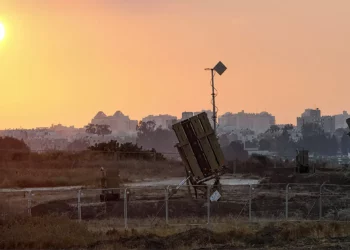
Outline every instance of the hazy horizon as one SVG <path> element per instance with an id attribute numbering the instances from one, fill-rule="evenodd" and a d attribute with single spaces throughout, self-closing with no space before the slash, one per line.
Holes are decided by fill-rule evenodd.
<path id="1" fill-rule="evenodd" d="M 67 0 L 25 0 L 1 0 L 0 5 L 0 23 L 4 24 L 6 31 L 5 39 L 0 42 L 0 79 L 2 90 L 0 94 L 0 129 L 20 127 L 30 128 L 58 123 L 80 127 L 85 126 L 100 109 L 110 116 L 118 109 L 136 121 L 150 114 L 170 114 L 181 118 L 181 112 L 211 109 L 211 99 L 210 74 L 203 68 L 212 67 L 220 60 L 228 67 L 227 71 L 221 76 L 216 76 L 217 102 L 219 113 L 244 111 L 251 113 L 268 112 L 276 117 L 276 123 L 296 123 L 296 118 L 307 108 L 319 108 L 324 115 L 341 113 L 349 107 L 348 75 L 347 68 L 350 56 L 350 2 L 343 0 L 333 2 L 324 0 L 286 1 L 268 0 L 264 1 L 200 0 L 173 1 L 159 0 L 146 1 L 141 0 L 117 1 L 77 0 L 73 3 Z"/>

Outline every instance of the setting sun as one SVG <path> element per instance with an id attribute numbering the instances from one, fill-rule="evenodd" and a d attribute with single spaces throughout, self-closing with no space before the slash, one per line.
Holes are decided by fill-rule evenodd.
<path id="1" fill-rule="evenodd" d="M 3 24 L 1 22 L 0 25 L 0 41 L 4 39 L 5 35 L 5 29 Z"/>

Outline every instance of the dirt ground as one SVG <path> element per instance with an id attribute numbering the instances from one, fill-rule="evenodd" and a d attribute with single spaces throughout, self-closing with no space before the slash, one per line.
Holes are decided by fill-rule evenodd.
<path id="1" fill-rule="evenodd" d="M 218 233 L 204 228 L 196 228 L 162 237 L 155 234 L 135 234 L 131 236 L 121 236 L 116 230 L 108 233 L 117 239 L 109 240 L 109 245 L 116 243 L 121 245 L 127 249 L 191 249 L 195 250 L 224 249 L 281 249 L 311 249 L 315 247 L 319 249 L 347 249 L 350 245 L 350 236 L 338 237 L 325 237 L 321 239 L 317 239 L 311 236 L 309 238 L 307 233 L 303 236 L 291 239 L 281 226 L 267 225 L 255 231 L 246 232 L 234 231 L 236 230 Z M 93 247 L 98 250 L 98 244 Z"/>

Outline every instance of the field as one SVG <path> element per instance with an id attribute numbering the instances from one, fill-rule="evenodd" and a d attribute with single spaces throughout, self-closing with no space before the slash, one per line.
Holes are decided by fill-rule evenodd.
<path id="1" fill-rule="evenodd" d="M 16 217 L 0 222 L 0 249 L 94 249 L 99 250 L 122 249 L 197 249 L 309 249 L 314 246 L 320 249 L 347 249 L 350 245 L 350 228 L 348 223 L 330 222 L 288 222 L 243 224 L 238 222 L 233 224 L 225 224 L 208 228 L 198 227 L 186 227 L 182 228 L 172 227 L 156 227 L 146 230 L 141 229 L 121 230 L 111 227 L 105 227 L 109 224 L 102 222 L 87 222 L 79 223 L 63 217 L 43 216 L 45 217 Z"/>
<path id="2" fill-rule="evenodd" d="M 46 187 L 69 186 L 79 185 L 91 187 L 99 187 L 100 183 L 101 173 L 100 168 L 111 169 L 117 169 L 119 172 L 120 183 L 141 180 L 145 178 L 152 178 L 156 175 L 158 178 L 171 177 L 179 177 L 184 175 L 184 170 L 181 163 L 173 161 L 146 161 L 134 159 L 130 160 L 116 160 L 115 155 L 96 152 L 71 153 L 67 152 L 52 152 L 41 154 L 32 153 L 28 156 L 23 156 L 15 160 L 9 159 L 0 161 L 0 188 Z"/>
<path id="3" fill-rule="evenodd" d="M 175 185 L 146 187 L 138 185 L 147 180 L 155 181 L 184 176 L 182 163 L 171 160 L 162 161 L 128 160 L 115 159 L 112 155 L 86 153 L 77 155 L 65 153 L 35 156 L 22 159 L 2 161 L 0 165 L 0 187 L 8 188 L 61 187 L 57 190 L 42 189 L 9 191 L 0 193 L 0 231 L 5 237 L 0 238 L 0 248 L 43 248 L 130 249 L 240 249 L 245 248 L 260 249 L 283 249 L 283 242 L 288 241 L 286 248 L 303 249 L 311 245 L 326 249 L 334 245 L 347 245 L 350 238 L 347 221 L 350 221 L 350 178 L 347 170 L 343 168 L 317 166 L 315 173 L 303 175 L 294 173 L 294 168 L 279 166 L 275 168 L 254 160 L 235 166 L 235 174 L 230 173 L 231 178 L 240 178 L 243 184 L 245 179 L 258 179 L 259 183 L 251 185 L 223 185 L 221 190 L 222 198 L 217 202 L 208 202 L 209 197 L 200 192 L 198 198 L 185 185 L 174 193 Z M 113 190 L 121 195 L 120 201 L 101 202 L 99 189 L 101 173 L 100 167 L 117 170 L 112 178 L 117 178 L 120 189 Z M 65 231 L 61 238 L 57 238 L 51 242 L 47 239 L 58 232 Z M 44 234 L 33 237 L 31 233 L 21 233 L 26 229 Z M 13 235 L 22 235 L 15 241 Z M 126 192 L 128 199 L 123 199 Z M 62 190 L 62 185 L 68 188 Z"/>

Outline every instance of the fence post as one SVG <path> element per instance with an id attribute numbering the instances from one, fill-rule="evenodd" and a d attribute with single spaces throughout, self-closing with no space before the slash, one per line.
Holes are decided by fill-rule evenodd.
<path id="1" fill-rule="evenodd" d="M 252 186 L 250 183 L 249 188 L 249 221 L 250 223 L 252 218 L 251 217 L 252 207 L 251 209 L 252 205 Z"/>
<path id="2" fill-rule="evenodd" d="M 165 213 L 166 225 L 168 225 L 168 201 L 169 197 L 168 196 L 168 191 L 169 187 L 168 185 L 165 189 Z"/>
<path id="3" fill-rule="evenodd" d="M 233 174 L 235 175 L 236 174 L 236 170 L 238 162 L 238 161 L 237 157 L 234 161 L 234 165 Z"/>
<path id="4" fill-rule="evenodd" d="M 28 216 L 29 216 L 33 215 L 31 214 L 32 200 L 32 193 L 30 190 L 27 194 L 28 198 L 27 196 L 28 203 L 27 208 Z"/>
<path id="5" fill-rule="evenodd" d="M 286 186 L 286 192 L 285 196 L 286 195 L 285 199 L 287 200 L 285 200 L 286 206 L 285 211 L 286 215 L 284 216 L 286 216 L 286 220 L 288 220 L 288 207 L 289 193 L 289 184 L 290 186 L 289 182 Z"/>
<path id="6" fill-rule="evenodd" d="M 78 190 L 77 198 L 77 202 L 78 214 L 78 218 L 79 222 L 80 222 L 82 218 L 81 209 L 81 189 Z"/>
<path id="7" fill-rule="evenodd" d="M 323 219 L 322 218 L 322 191 L 323 185 L 326 183 L 322 183 L 324 184 L 320 185 L 319 200 L 319 220 Z"/>
<path id="8" fill-rule="evenodd" d="M 129 228 L 128 227 L 127 220 L 127 190 L 125 187 L 124 192 L 124 219 L 125 229 Z"/>
<path id="9" fill-rule="evenodd" d="M 207 206 L 208 204 L 207 209 L 207 224 L 210 225 L 210 185 L 207 185 Z"/>

